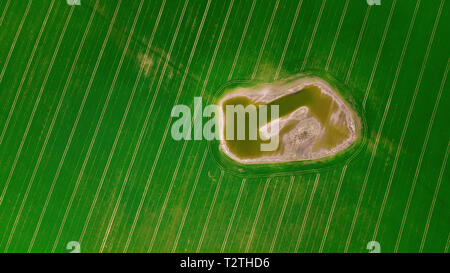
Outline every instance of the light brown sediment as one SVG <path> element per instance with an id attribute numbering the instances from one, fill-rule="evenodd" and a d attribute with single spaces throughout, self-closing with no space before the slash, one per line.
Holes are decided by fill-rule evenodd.
<path id="1" fill-rule="evenodd" d="M 219 100 L 220 114 L 219 118 L 220 136 L 220 149 L 228 156 L 239 163 L 248 164 L 273 163 L 296 161 L 316 160 L 328 157 L 346 149 L 359 137 L 360 125 L 360 120 L 357 114 L 352 110 L 350 105 L 325 81 L 317 77 L 303 77 L 295 79 L 284 80 L 269 84 L 261 84 L 254 87 L 240 87 L 233 90 Z M 273 131 L 268 136 L 265 129 L 278 122 L 280 132 L 284 128 L 288 131 L 280 135 L 280 147 L 276 152 L 268 153 L 262 152 L 260 156 L 250 158 L 241 156 L 233 152 L 227 144 L 225 137 L 224 103 L 233 98 L 247 98 L 257 105 L 269 104 L 288 95 L 297 93 L 311 86 L 317 87 L 322 95 L 331 98 L 329 113 L 325 123 L 321 123 L 317 117 L 311 114 L 309 106 L 300 106 L 289 114 L 271 121 L 257 129 L 261 138 L 275 136 Z M 345 128 L 345 137 L 337 144 L 330 147 L 321 147 L 321 145 L 326 146 L 328 140 L 333 137 L 331 127 L 340 129 Z M 335 106 L 336 111 L 331 112 L 331 106 Z M 290 129 L 286 129 L 287 123 L 292 125 Z M 341 131 L 335 130 L 340 137 Z"/>

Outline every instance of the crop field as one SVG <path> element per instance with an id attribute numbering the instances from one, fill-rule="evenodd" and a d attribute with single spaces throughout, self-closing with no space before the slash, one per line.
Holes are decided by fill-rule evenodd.
<path id="1" fill-rule="evenodd" d="M 450 177 L 448 160 L 450 139 L 450 84 L 447 77 L 450 65 L 450 2 L 443 0 L 156 0 L 44 0 L 0 0 L 0 252 L 371 252 L 450 252 Z M 257 171 L 246 171 L 246 166 L 222 161 L 217 142 L 205 140 L 176 140 L 171 136 L 172 106 L 184 104 L 194 111 L 194 97 L 201 97 L 204 105 L 215 104 L 227 85 L 244 81 L 269 82 L 307 71 L 327 75 L 347 89 L 359 111 L 364 132 L 358 151 L 352 157 L 331 159 L 332 163 L 322 167 L 292 164 L 286 169 L 262 165 Z"/>

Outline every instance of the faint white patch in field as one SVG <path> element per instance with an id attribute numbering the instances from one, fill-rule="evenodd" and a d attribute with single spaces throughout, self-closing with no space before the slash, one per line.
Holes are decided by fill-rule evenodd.
<path id="1" fill-rule="evenodd" d="M 143 72 L 145 77 L 147 77 L 151 75 L 157 71 L 162 59 L 163 61 L 168 57 L 165 52 L 157 48 L 153 48 L 154 53 L 149 53 L 147 54 L 140 52 L 137 55 L 137 64 L 143 68 Z M 166 75 L 167 79 L 172 79 L 176 74 L 180 74 L 180 69 L 184 66 L 179 64 L 177 65 L 173 63 L 168 62 L 166 69 Z M 195 77 L 192 77 L 196 80 L 199 80 Z"/>
<path id="2" fill-rule="evenodd" d="M 152 68 L 154 64 L 154 60 L 153 60 L 152 56 L 145 55 L 144 53 L 138 53 L 138 57 L 137 55 L 138 61 L 140 66 L 143 70 L 144 75 L 147 77 Z"/>
<path id="3" fill-rule="evenodd" d="M 208 176 L 212 181 L 214 183 L 218 182 L 217 181 L 214 176 L 215 175 L 211 174 L 211 171 L 208 171 Z"/>

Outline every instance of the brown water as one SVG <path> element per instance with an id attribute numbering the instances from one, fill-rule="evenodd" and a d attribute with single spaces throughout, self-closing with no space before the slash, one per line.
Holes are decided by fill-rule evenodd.
<path id="1" fill-rule="evenodd" d="M 341 112 L 340 117 L 336 123 L 330 121 L 332 114 L 339 110 L 339 105 L 328 95 L 321 92 L 320 88 L 314 85 L 310 85 L 295 93 L 288 94 L 273 101 L 267 104 L 268 122 L 272 120 L 270 116 L 270 107 L 273 105 L 279 105 L 279 118 L 287 116 L 302 106 L 306 106 L 309 110 L 308 115 L 317 119 L 325 130 L 323 136 L 314 143 L 312 152 L 322 149 L 330 149 L 337 146 L 348 138 L 350 134 L 347 122 L 345 118 L 345 114 Z M 242 159 L 255 159 L 264 156 L 278 155 L 283 153 L 283 144 L 282 139 L 284 134 L 288 132 L 296 125 L 298 121 L 292 121 L 280 130 L 280 143 L 277 150 L 272 152 L 261 152 L 260 144 L 270 142 L 261 140 L 259 133 L 256 140 L 249 140 L 250 130 L 249 125 L 249 116 L 246 112 L 245 119 L 245 140 L 237 140 L 237 130 L 236 113 L 234 124 L 234 140 L 227 140 L 225 141 L 231 153 Z M 223 103 L 224 116 L 226 117 L 226 105 L 242 105 L 245 107 L 249 105 L 255 105 L 258 109 L 263 103 L 257 103 L 246 97 L 234 97 L 227 100 Z M 226 132 L 226 126 L 230 126 L 225 122 L 224 132 Z M 259 112 L 258 110 L 257 118 L 259 125 Z"/>

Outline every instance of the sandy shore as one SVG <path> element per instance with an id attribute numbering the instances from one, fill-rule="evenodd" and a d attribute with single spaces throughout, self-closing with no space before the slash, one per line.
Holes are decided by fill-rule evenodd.
<path id="1" fill-rule="evenodd" d="M 219 116 L 220 136 L 220 149 L 229 157 L 238 162 L 246 164 L 275 163 L 293 161 L 300 161 L 321 159 L 337 153 L 350 146 L 356 139 L 358 135 L 359 118 L 351 108 L 327 82 L 320 78 L 316 77 L 304 77 L 287 81 L 283 80 L 277 82 L 257 85 L 255 87 L 237 88 L 220 99 L 219 104 L 221 115 Z M 308 107 L 300 107 L 289 115 L 270 122 L 258 129 L 262 137 L 276 137 L 273 132 L 268 135 L 264 135 L 265 129 L 273 122 L 277 122 L 280 126 L 280 131 L 289 121 L 294 121 L 299 124 L 283 136 L 280 143 L 282 152 L 275 154 L 268 153 L 256 158 L 241 158 L 230 150 L 225 139 L 224 132 L 224 124 L 225 126 L 223 103 L 231 99 L 238 97 L 244 97 L 249 99 L 256 104 L 267 104 L 272 102 L 287 95 L 300 92 L 307 86 L 315 86 L 319 88 L 321 93 L 331 98 L 338 108 L 330 117 L 330 122 L 336 122 L 337 118 L 345 115 L 345 120 L 349 134 L 341 143 L 329 149 L 313 149 L 316 142 L 323 136 L 325 129 L 325 125 L 320 123 L 316 118 L 308 115 Z M 298 141 L 300 135 L 308 135 L 310 139 Z M 299 150 L 303 153 L 293 152 Z"/>

